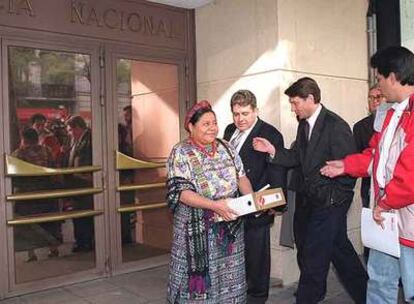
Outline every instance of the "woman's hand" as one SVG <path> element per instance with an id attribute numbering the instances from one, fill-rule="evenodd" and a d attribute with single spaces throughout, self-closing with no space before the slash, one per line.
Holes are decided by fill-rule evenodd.
<path id="1" fill-rule="evenodd" d="M 230 200 L 224 199 L 216 201 L 212 204 L 214 205 L 212 209 L 217 214 L 226 221 L 231 221 L 235 220 L 238 216 L 238 214 L 228 206 L 228 201 Z"/>
<path id="2" fill-rule="evenodd" d="M 253 140 L 253 146 L 254 150 L 261 152 L 269 153 L 271 155 L 275 155 L 276 151 L 275 147 L 270 143 L 267 139 L 259 137 L 255 137 Z"/>

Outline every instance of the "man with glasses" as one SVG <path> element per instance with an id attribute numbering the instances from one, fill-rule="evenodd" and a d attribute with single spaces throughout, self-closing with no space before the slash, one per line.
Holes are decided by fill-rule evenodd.
<path id="1" fill-rule="evenodd" d="M 375 113 L 378 107 L 385 99 L 379 87 L 376 85 L 370 88 L 368 96 L 368 105 L 369 115 L 356 123 L 353 128 L 353 133 L 356 145 L 358 152 L 361 152 L 367 148 L 374 131 L 373 128 Z M 362 179 L 361 188 L 361 192 L 362 205 L 365 207 L 369 207 L 369 200 L 370 180 L 369 176 Z"/>
<path id="2" fill-rule="evenodd" d="M 373 187 L 372 193 L 375 205 L 373 209 L 373 218 L 378 225 L 384 226 L 382 214 L 386 212 L 395 212 L 398 216 L 399 237 L 401 254 L 399 259 L 380 251 L 371 249 L 367 267 L 369 276 L 367 295 L 367 304 L 392 304 L 398 302 L 398 282 L 401 277 L 406 302 L 412 303 L 414 295 L 414 189 L 412 185 L 414 175 L 414 54 L 406 48 L 398 46 L 394 46 L 378 51 L 371 59 L 371 65 L 376 71 L 376 77 L 382 92 L 389 103 L 384 115 L 377 114 L 374 124 L 375 131 L 368 148 L 361 153 L 350 155 L 341 160 L 328 161 L 326 166 L 320 170 L 323 175 L 333 178 L 343 175 L 364 176 L 372 175 Z"/>

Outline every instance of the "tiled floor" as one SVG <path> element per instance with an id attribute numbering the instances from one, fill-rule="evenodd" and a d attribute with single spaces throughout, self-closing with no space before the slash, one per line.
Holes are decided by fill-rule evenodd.
<path id="1" fill-rule="evenodd" d="M 102 279 L 37 293 L 22 296 L 1 301 L 0 304 L 154 304 L 165 303 L 166 284 L 167 280 L 168 270 L 167 266 L 163 266 L 156 268 L 144 271 L 121 275 L 107 279 Z M 335 275 L 331 272 L 329 276 L 328 289 L 327 297 L 323 303 L 340 304 L 349 304 L 353 303 L 338 282 Z M 294 285 L 283 287 L 272 286 L 268 303 L 287 304 L 292 304 L 295 300 L 293 293 L 296 288 L 295 283 Z"/>

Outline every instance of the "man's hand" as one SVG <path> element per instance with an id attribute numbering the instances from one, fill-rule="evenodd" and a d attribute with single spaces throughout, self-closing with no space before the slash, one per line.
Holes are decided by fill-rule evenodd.
<path id="1" fill-rule="evenodd" d="M 344 162 L 343 160 L 335 160 L 333 161 L 327 161 L 325 166 L 320 169 L 320 173 L 325 176 L 332 178 L 342 175 L 345 173 Z"/>
<path id="2" fill-rule="evenodd" d="M 268 153 L 272 155 L 274 155 L 276 154 L 276 150 L 275 148 L 267 139 L 259 137 L 255 137 L 253 140 L 253 146 L 254 150 L 261 152 Z"/>
<path id="3" fill-rule="evenodd" d="M 271 209 L 268 210 L 268 215 L 275 216 L 279 216 L 283 215 L 284 212 L 276 211 L 275 210 L 271 208 Z"/>
<path id="4" fill-rule="evenodd" d="M 386 219 L 382 217 L 381 213 L 387 210 L 377 205 L 374 209 L 373 212 L 373 217 L 374 221 L 384 229 L 384 226 L 383 221 Z"/>

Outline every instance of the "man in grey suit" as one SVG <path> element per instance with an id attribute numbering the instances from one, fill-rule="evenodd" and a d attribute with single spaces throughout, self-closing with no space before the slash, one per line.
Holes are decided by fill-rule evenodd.
<path id="1" fill-rule="evenodd" d="M 286 179 L 285 168 L 266 162 L 267 154 L 260 152 L 254 150 L 252 144 L 253 138 L 258 136 L 266 138 L 274 145 L 279 148 L 283 148 L 283 137 L 277 129 L 259 118 L 256 99 L 255 95 L 250 90 L 239 90 L 231 97 L 231 107 L 234 123 L 227 126 L 224 135 L 224 139 L 228 140 L 237 150 L 243 162 L 245 170 L 254 190 L 257 191 L 268 184 L 273 188 L 278 187 L 285 187 Z M 247 292 L 247 303 L 265 303 L 268 297 L 270 276 L 270 227 L 274 220 L 274 210 L 266 212 L 253 214 L 244 217 L 245 231 L 245 245 L 246 273 L 248 289 Z"/>

